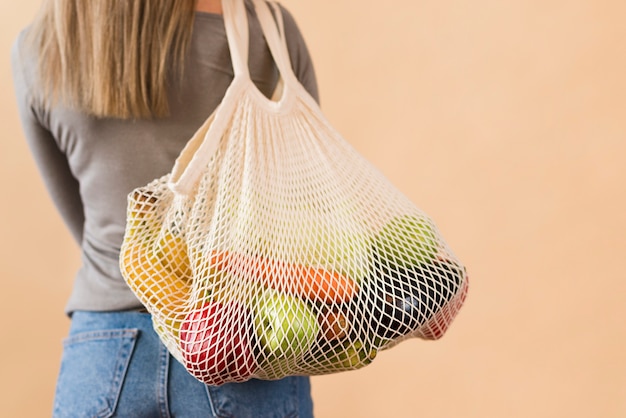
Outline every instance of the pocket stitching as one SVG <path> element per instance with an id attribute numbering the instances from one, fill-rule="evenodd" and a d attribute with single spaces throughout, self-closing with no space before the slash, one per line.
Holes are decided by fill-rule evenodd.
<path id="1" fill-rule="evenodd" d="M 127 338 L 136 339 L 139 330 L 135 328 L 130 328 L 128 329 L 116 329 L 110 330 L 90 331 L 80 332 L 69 336 L 63 340 L 63 345 L 66 346 L 78 343 L 99 340 L 104 340 L 114 338 Z"/>
<path id="2" fill-rule="evenodd" d="M 113 329 L 81 332 L 71 335 L 64 339 L 63 344 L 64 348 L 68 348 L 74 345 L 91 342 L 111 340 L 118 340 L 119 344 L 116 357 L 111 367 L 112 373 L 112 377 L 109 385 L 102 393 L 104 403 L 101 409 L 95 411 L 94 417 L 103 418 L 107 418 L 113 416 L 117 407 L 122 388 L 134 350 L 138 335 L 140 331 L 136 328 L 129 328 L 125 329 Z"/>
<path id="3" fill-rule="evenodd" d="M 132 356 L 139 331 L 138 329 L 127 329 L 119 333 L 119 338 L 121 338 L 123 342 L 120 348 L 120 355 L 118 355 L 114 370 L 115 372 L 112 380 L 110 386 L 108 399 L 111 399 L 112 403 L 109 407 L 109 410 L 101 411 L 107 414 L 102 416 L 102 418 L 106 418 L 113 415 L 117 407 L 122 388 Z"/>

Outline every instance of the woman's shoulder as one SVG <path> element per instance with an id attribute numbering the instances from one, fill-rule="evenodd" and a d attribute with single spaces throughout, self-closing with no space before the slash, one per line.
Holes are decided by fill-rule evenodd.
<path id="1" fill-rule="evenodd" d="M 282 16 L 283 23 L 286 36 L 295 35 L 300 36 L 300 30 L 296 21 L 296 20 L 290 10 L 280 2 L 276 1 L 269 1 L 265 0 L 266 3 L 270 4 L 272 3 L 276 5 Z M 270 9 L 274 12 L 273 8 Z"/>
<path id="2" fill-rule="evenodd" d="M 20 31 L 14 40 L 11 49 L 11 66 L 14 78 L 18 77 L 23 79 L 27 84 L 31 84 L 35 73 L 35 69 L 37 66 L 37 57 L 33 47 L 34 44 L 29 37 L 30 31 L 30 25 Z"/>
<path id="3" fill-rule="evenodd" d="M 36 73 L 37 63 L 36 52 L 34 51 L 33 44 L 30 40 L 29 36 L 30 32 L 30 27 L 26 27 L 20 31 L 14 40 L 11 49 L 11 69 L 17 93 L 32 93 L 32 88 Z"/>
<path id="4" fill-rule="evenodd" d="M 12 60 L 18 60 L 33 59 L 32 43 L 33 44 L 30 40 L 29 36 L 31 32 L 31 26 L 29 25 L 18 32 L 17 36 L 14 38 L 11 49 L 11 56 Z"/>

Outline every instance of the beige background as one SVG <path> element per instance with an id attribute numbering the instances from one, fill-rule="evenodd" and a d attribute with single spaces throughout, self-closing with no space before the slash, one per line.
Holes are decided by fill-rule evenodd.
<path id="1" fill-rule="evenodd" d="M 470 294 L 465 307 L 447 335 L 438 342 L 409 341 L 383 354 L 365 370 L 312 379 L 318 418 L 350 417 L 461 417 L 626 417 L 626 285 L 624 265 L 626 245 L 625 187 L 626 123 L 626 2 L 619 0 L 342 1 L 329 2 L 284 0 L 300 24 L 315 59 L 325 113 L 338 130 L 435 220 L 455 252 L 467 264 L 471 277 Z M 0 221 L 1 278 L 0 309 L 2 342 L 0 392 L 3 417 L 49 417 L 61 343 L 69 324 L 62 311 L 80 256 L 47 197 L 24 142 L 14 104 L 9 67 L 9 46 L 20 28 L 30 20 L 40 0 L 2 1 L 0 8 L 0 104 L 3 132 L 0 155 L 3 190 Z"/>

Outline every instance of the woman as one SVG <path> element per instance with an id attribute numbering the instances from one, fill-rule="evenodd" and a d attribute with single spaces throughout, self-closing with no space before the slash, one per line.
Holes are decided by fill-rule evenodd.
<path id="1" fill-rule="evenodd" d="M 251 381 L 212 387 L 200 383 L 172 358 L 153 331 L 150 317 L 125 283 L 120 272 L 118 259 L 125 228 L 127 196 L 131 190 L 169 172 L 186 142 L 219 103 L 233 76 L 219 0 L 134 0 L 118 1 L 46 0 L 37 19 L 19 35 L 12 52 L 13 73 L 22 124 L 34 158 L 53 201 L 80 248 L 83 258 L 65 309 L 72 322 L 69 336 L 65 341 L 54 406 L 54 417 L 118 416 L 123 417 L 175 416 L 180 417 L 208 417 L 212 416 L 255 417 L 313 416 L 309 378 L 291 377 L 277 381 Z M 249 66 L 252 78 L 261 91 L 269 98 L 277 82 L 278 75 L 251 4 L 245 3 L 250 24 Z M 293 17 L 281 8 L 292 67 L 304 87 L 317 99 L 316 79 L 307 48 Z"/>

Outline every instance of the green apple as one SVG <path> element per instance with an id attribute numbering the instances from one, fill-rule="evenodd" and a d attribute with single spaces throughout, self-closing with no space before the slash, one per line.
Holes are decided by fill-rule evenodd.
<path id="1" fill-rule="evenodd" d="M 281 293 L 272 289 L 264 289 L 252 302 L 252 307 L 254 327 L 258 343 L 265 359 L 271 362 L 294 359 L 300 357 L 310 349 L 320 331 L 316 316 L 304 301 L 296 297 Z"/>
<path id="2" fill-rule="evenodd" d="M 439 246 L 437 236 L 434 225 L 427 219 L 422 217 L 407 215 L 394 218 L 383 227 L 376 238 L 374 246 L 380 262 L 386 265 L 391 265 L 401 268 L 409 268 L 421 264 L 429 263 L 434 261 Z"/>

